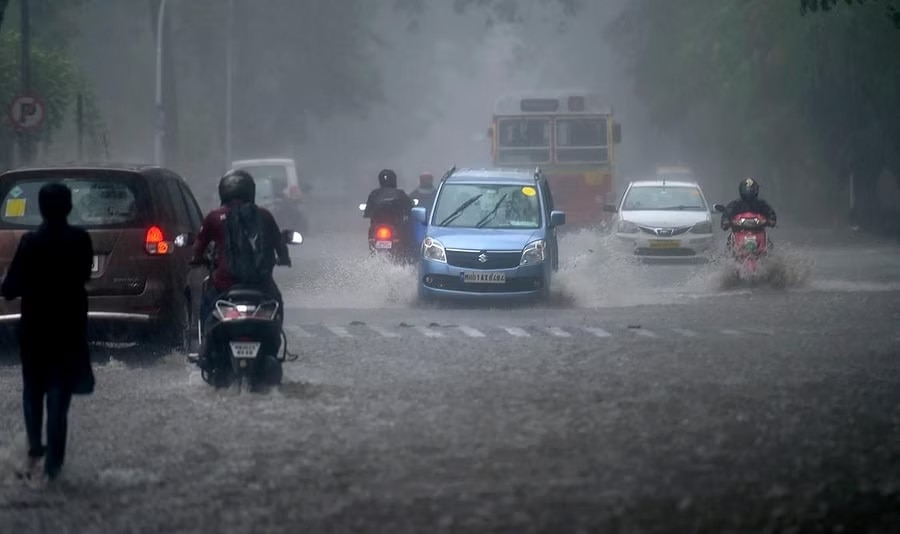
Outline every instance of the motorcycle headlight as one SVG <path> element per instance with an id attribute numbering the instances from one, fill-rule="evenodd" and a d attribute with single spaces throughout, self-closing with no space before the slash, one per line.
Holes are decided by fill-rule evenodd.
<path id="1" fill-rule="evenodd" d="M 630 222 L 631 221 L 619 220 L 617 227 L 617 231 L 620 233 L 637 233 L 640 231 L 638 226 L 634 223 Z"/>
<path id="2" fill-rule="evenodd" d="M 445 249 L 443 245 L 438 241 L 429 237 L 426 237 L 423 242 L 422 248 L 423 258 L 443 263 L 447 263 Z"/>
<path id="3" fill-rule="evenodd" d="M 693 226 L 690 233 L 701 234 L 708 234 L 712 233 L 712 223 L 709 221 L 703 221 L 705 222 L 698 223 Z"/>
<path id="4" fill-rule="evenodd" d="M 545 258 L 546 243 L 542 239 L 529 244 L 524 248 L 520 263 L 520 265 L 528 265 L 543 262 Z"/>

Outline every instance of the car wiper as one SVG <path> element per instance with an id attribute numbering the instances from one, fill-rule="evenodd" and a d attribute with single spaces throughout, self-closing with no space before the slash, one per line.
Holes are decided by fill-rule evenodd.
<path id="1" fill-rule="evenodd" d="M 484 193 L 480 193 L 466 200 L 447 217 L 438 224 L 438 226 L 444 226 L 448 224 L 460 216 L 465 209 L 466 209 L 481 197 Z"/>
<path id="2" fill-rule="evenodd" d="M 504 193 L 489 213 L 483 218 L 474 226 L 477 228 L 481 228 L 485 225 L 495 216 L 501 205 L 504 202 L 508 195 L 508 193 Z"/>
<path id="3" fill-rule="evenodd" d="M 662 211 L 675 210 L 680 210 L 697 209 L 699 210 L 704 208 L 698 206 L 677 205 L 679 206 L 656 208 L 654 209 Z"/>

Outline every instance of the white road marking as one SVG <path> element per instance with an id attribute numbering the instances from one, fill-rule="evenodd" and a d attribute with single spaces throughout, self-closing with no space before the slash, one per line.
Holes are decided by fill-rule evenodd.
<path id="1" fill-rule="evenodd" d="M 347 338 L 352 336 L 345 327 L 337 326 L 327 326 L 326 328 L 333 333 L 339 337 Z"/>
<path id="2" fill-rule="evenodd" d="M 285 325 L 284 328 L 290 334 L 296 337 L 306 338 L 313 337 L 313 335 L 302 328 L 298 326 L 294 325 Z"/>
<path id="3" fill-rule="evenodd" d="M 503 327 L 502 329 L 512 336 L 517 337 L 530 337 L 530 334 L 522 328 L 512 327 Z"/>
<path id="4" fill-rule="evenodd" d="M 738 331 L 733 329 L 722 329 L 721 332 L 722 333 L 726 335 L 736 336 L 742 334 Z"/>
<path id="5" fill-rule="evenodd" d="M 381 327 L 372 325 L 368 325 L 369 328 L 383 337 L 388 338 L 398 338 L 401 336 L 397 333 Z"/>
<path id="6" fill-rule="evenodd" d="M 558 327 L 548 327 L 547 329 L 550 334 L 556 337 L 571 337 L 571 334 L 562 329 Z"/>
<path id="7" fill-rule="evenodd" d="M 602 338 L 611 337 L 611 334 L 605 330 L 601 328 L 593 327 L 586 327 L 585 330 L 595 336 Z"/>
<path id="8" fill-rule="evenodd" d="M 443 334 L 440 332 L 432 330 L 426 327 L 423 327 L 415 327 L 417 331 L 427 337 L 443 337 Z"/>
<path id="9" fill-rule="evenodd" d="M 476 338 L 485 337 L 485 334 L 478 330 L 474 328 L 466 326 L 459 326 L 459 330 L 469 337 L 474 337 Z"/>
<path id="10" fill-rule="evenodd" d="M 692 338 L 697 337 L 697 334 L 693 331 L 688 329 L 676 328 L 677 329 L 673 329 L 673 331 L 685 337 Z"/>

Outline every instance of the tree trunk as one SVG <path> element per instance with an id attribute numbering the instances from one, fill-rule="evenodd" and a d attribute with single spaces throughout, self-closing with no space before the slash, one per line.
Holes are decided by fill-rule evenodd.
<path id="1" fill-rule="evenodd" d="M 178 143 L 178 120 L 177 91 L 174 46 L 171 19 L 167 14 L 167 22 L 163 26 L 163 39 L 162 66 L 163 88 L 162 99 L 165 122 L 165 141 L 163 149 L 166 166 L 170 168 L 177 168 L 179 164 Z M 159 39 L 157 32 L 157 23 L 161 0 L 150 0 L 151 26 L 155 39 Z M 167 11 L 173 9 L 173 5 L 170 1 L 167 5 Z"/>

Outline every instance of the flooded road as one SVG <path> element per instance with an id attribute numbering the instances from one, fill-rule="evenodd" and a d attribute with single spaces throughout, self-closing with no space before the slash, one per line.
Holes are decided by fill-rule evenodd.
<path id="1" fill-rule="evenodd" d="M 900 481 L 895 468 L 900 429 L 896 408 L 900 400 L 900 315 L 898 250 L 891 244 L 846 244 L 843 248 L 808 245 L 798 256 L 809 269 L 807 278 L 793 287 L 722 290 L 717 284 L 718 265 L 638 265 L 604 250 L 603 239 L 579 234 L 565 237 L 564 246 L 583 249 L 583 256 L 567 253 L 558 279 L 563 299 L 545 306 L 504 309 L 423 309 L 414 305 L 413 271 L 362 260 L 366 243 L 338 237 L 309 241 L 295 252 L 294 270 L 280 274 L 288 303 L 286 331 L 298 361 L 287 364 L 285 385 L 262 396 L 211 390 L 179 355 L 148 357 L 144 348 L 96 349 L 98 393 L 75 400 L 71 414 L 69 455 L 62 480 L 48 489 L 27 489 L 13 475 L 24 454 L 19 371 L 14 357 L 4 357 L 0 373 L 0 532 L 544 532 L 801 531 L 842 524 L 850 531 L 887 531 L 900 522 Z"/>

